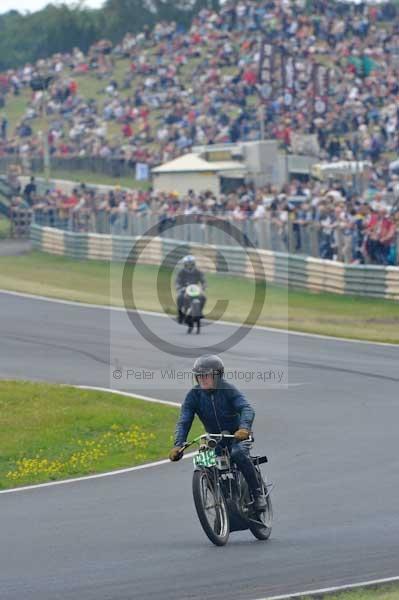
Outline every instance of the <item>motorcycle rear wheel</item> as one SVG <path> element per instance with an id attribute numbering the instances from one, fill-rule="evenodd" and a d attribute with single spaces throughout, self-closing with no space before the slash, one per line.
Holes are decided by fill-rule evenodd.
<path id="1" fill-rule="evenodd" d="M 262 485 L 265 497 L 266 505 L 266 509 L 257 515 L 257 520 L 259 521 L 259 525 L 254 523 L 250 523 L 249 528 L 252 534 L 259 540 L 266 540 L 270 537 L 272 529 L 273 512 L 271 498 L 266 486 L 262 479 Z"/>

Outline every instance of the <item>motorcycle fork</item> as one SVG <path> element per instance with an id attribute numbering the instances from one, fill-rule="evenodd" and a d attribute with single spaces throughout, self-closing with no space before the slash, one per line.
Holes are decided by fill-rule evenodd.
<path id="1" fill-rule="evenodd" d="M 205 469 L 207 478 L 209 479 L 215 492 L 215 498 L 217 503 L 220 504 L 221 502 L 221 497 L 223 493 L 219 476 L 219 474 L 216 468 L 212 468 L 212 470 L 208 469 Z"/>

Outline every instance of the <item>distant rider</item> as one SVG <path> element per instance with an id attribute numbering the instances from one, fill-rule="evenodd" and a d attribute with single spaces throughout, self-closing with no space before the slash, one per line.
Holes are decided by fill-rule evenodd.
<path id="1" fill-rule="evenodd" d="M 206 290 L 206 281 L 203 272 L 196 267 L 196 262 L 195 257 L 191 255 L 188 255 L 183 258 L 183 268 L 178 273 L 176 279 L 177 299 L 178 317 L 178 321 L 180 324 L 184 322 L 185 302 L 185 290 L 188 285 L 195 284 L 202 286 L 202 290 Z M 204 294 L 201 294 L 200 298 L 201 302 L 201 311 L 206 303 L 206 298 Z"/>
<path id="2" fill-rule="evenodd" d="M 229 446 L 231 457 L 241 471 L 247 483 L 253 498 L 255 511 L 263 511 L 267 506 L 258 479 L 256 470 L 250 457 L 250 444 L 249 440 L 255 415 L 254 410 L 245 397 L 237 388 L 224 379 L 224 363 L 217 355 L 207 355 L 199 358 L 195 361 L 192 371 L 198 384 L 189 391 L 182 405 L 179 419 L 176 426 L 175 445 L 169 455 L 170 461 L 178 461 L 182 456 L 182 448 L 185 443 L 195 415 L 199 417 L 207 433 L 220 433 L 225 430 L 234 435 L 234 440 L 229 439 L 223 440 L 222 445 Z"/>

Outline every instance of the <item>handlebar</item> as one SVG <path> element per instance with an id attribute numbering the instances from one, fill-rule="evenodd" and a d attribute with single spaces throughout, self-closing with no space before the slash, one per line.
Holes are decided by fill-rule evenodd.
<path id="1" fill-rule="evenodd" d="M 212 440 L 218 439 L 220 441 L 224 439 L 235 439 L 234 435 L 229 433 L 225 433 L 221 432 L 223 433 L 214 433 L 216 434 L 209 433 L 203 434 L 186 443 L 182 446 L 182 453 L 189 447 L 203 439 Z M 215 446 L 217 445 L 216 443 Z"/>
<path id="2" fill-rule="evenodd" d="M 221 432 L 223 433 L 217 434 L 211 434 L 213 433 L 205 434 L 201 435 L 200 438 L 218 438 L 222 439 L 227 438 L 234 438 L 236 437 L 232 434 Z"/>

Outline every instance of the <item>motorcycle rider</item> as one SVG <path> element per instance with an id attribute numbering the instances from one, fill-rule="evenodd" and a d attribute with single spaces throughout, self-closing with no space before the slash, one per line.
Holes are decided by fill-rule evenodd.
<path id="1" fill-rule="evenodd" d="M 225 430 L 234 435 L 234 440 L 229 439 L 223 440 L 222 444 L 229 447 L 231 457 L 241 471 L 247 483 L 254 500 L 254 509 L 260 512 L 266 508 L 266 503 L 258 479 L 256 470 L 249 455 L 251 430 L 255 415 L 254 411 L 243 394 L 233 385 L 224 379 L 224 364 L 220 357 L 213 355 L 203 355 L 195 361 L 192 371 L 195 376 L 197 383 L 188 393 L 183 403 L 176 427 L 174 448 L 170 452 L 169 457 L 170 461 L 179 461 L 183 455 L 182 447 L 185 443 L 195 415 L 199 417 L 207 433 L 220 433 Z"/>
<path id="2" fill-rule="evenodd" d="M 185 288 L 189 285 L 194 284 L 201 285 L 203 291 L 206 287 L 206 281 L 203 272 L 196 267 L 196 262 L 195 257 L 191 255 L 188 255 L 183 258 L 183 268 L 178 273 L 176 279 L 177 298 L 178 318 L 178 322 L 181 324 L 184 320 L 185 296 Z M 206 299 L 204 294 L 201 294 L 200 298 L 201 302 L 201 312 L 205 304 Z"/>

